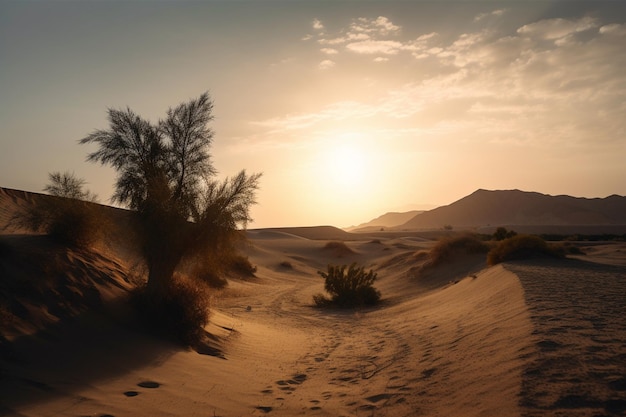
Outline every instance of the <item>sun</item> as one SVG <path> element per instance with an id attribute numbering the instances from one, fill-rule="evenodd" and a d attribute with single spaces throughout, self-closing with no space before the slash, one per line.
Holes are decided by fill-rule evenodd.
<path id="1" fill-rule="evenodd" d="M 364 179 L 366 171 L 366 156 L 362 150 L 352 145 L 340 145 L 328 150 L 328 154 L 326 167 L 330 176 L 330 180 L 336 185 L 346 187 L 360 185 Z"/>

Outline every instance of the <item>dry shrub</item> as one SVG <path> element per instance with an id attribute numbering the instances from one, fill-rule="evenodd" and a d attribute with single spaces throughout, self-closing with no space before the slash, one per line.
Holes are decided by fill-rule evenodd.
<path id="1" fill-rule="evenodd" d="M 213 288 L 223 288 L 228 285 L 227 276 L 234 276 L 242 278 L 247 278 L 254 277 L 257 269 L 250 261 L 248 257 L 243 255 L 227 251 L 222 251 L 218 253 L 208 254 L 201 256 L 195 256 L 185 260 L 179 270 L 183 271 L 189 275 L 203 282 Z"/>
<path id="2" fill-rule="evenodd" d="M 197 268 L 193 272 L 193 276 L 204 283 L 211 288 L 220 289 L 224 288 L 228 285 L 228 281 L 220 271 L 215 269 L 204 267 Z"/>
<path id="3" fill-rule="evenodd" d="M 510 260 L 515 260 L 546 256 L 553 257 L 564 257 L 564 252 L 556 247 L 548 244 L 545 240 L 537 236 L 531 235 L 517 235 L 500 241 L 487 255 L 487 264 L 493 265 Z"/>
<path id="4" fill-rule="evenodd" d="M 248 277 L 253 277 L 257 271 L 257 267 L 252 264 L 247 256 L 240 255 L 235 253 L 230 259 L 228 263 L 230 270 L 237 274 L 241 276 Z"/>
<path id="5" fill-rule="evenodd" d="M 430 251 L 430 258 L 426 266 L 438 266 L 453 259 L 455 256 L 469 254 L 474 254 L 487 253 L 489 250 L 489 246 L 475 234 L 469 233 L 457 236 L 445 238 L 439 241 Z"/>
<path id="6" fill-rule="evenodd" d="M 11 221 L 14 225 L 36 232 L 43 232 L 49 235 L 59 242 L 73 247 L 88 247 L 103 239 L 107 231 L 111 226 L 111 221 L 101 206 L 94 203 L 75 199 L 52 196 L 44 198 L 13 217 Z"/>
<path id="7" fill-rule="evenodd" d="M 330 300 L 320 293 L 313 297 L 314 302 L 317 306 L 336 305 L 340 307 L 349 307 L 375 305 L 380 299 L 381 293 L 372 286 L 377 278 L 377 274 L 372 270 L 366 272 L 364 267 L 359 267 L 354 263 L 347 267 L 346 265 L 340 266 L 329 265 L 327 272 L 317 271 L 325 280 L 325 290 L 331 295 Z"/>
<path id="8" fill-rule="evenodd" d="M 326 243 L 323 249 L 332 252 L 334 256 L 341 257 L 351 255 L 355 253 L 354 251 L 347 246 L 344 242 L 340 241 L 331 241 Z"/>
<path id="9" fill-rule="evenodd" d="M 169 282 L 165 293 L 157 297 L 149 293 L 146 286 L 138 287 L 133 294 L 133 299 L 143 319 L 149 327 L 161 334 L 168 335 L 173 335 L 182 343 L 189 346 L 195 346 L 204 339 L 205 332 L 203 328 L 208 324 L 210 303 L 208 292 L 203 283 L 176 273 Z"/>

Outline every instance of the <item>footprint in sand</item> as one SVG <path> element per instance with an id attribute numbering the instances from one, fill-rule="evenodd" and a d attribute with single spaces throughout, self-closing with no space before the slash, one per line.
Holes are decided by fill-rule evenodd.
<path id="1" fill-rule="evenodd" d="M 137 384 L 138 387 L 152 389 L 161 387 L 160 386 L 160 384 L 156 382 L 152 381 L 143 381 Z M 139 392 L 134 390 L 130 390 L 123 393 L 123 394 L 128 397 L 134 397 L 139 395 Z"/>
<path id="2" fill-rule="evenodd" d="M 143 381 L 137 384 L 139 387 L 152 389 L 161 387 L 159 386 L 161 385 L 157 382 L 151 381 Z"/>

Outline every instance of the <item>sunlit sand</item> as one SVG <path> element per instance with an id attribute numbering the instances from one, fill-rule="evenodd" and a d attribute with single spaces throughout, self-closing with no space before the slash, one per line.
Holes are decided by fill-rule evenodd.
<path id="1" fill-rule="evenodd" d="M 26 236 L 20 231 L 8 231 L 0 238 L 4 248 L 29 255 L 30 262 L 3 256 L 2 271 L 15 280 L 45 279 L 31 274 L 46 268 L 40 260 L 53 257 L 64 272 L 64 286 L 85 296 L 85 287 L 103 293 L 102 307 L 84 313 L 64 312 L 62 321 L 45 306 L 53 300 L 60 286 L 42 284 L 40 302 L 27 305 L 32 325 L 12 329 L 1 343 L 0 414 L 14 416 L 115 416 L 138 415 L 165 416 L 232 416 L 255 415 L 280 416 L 418 416 L 623 415 L 626 409 L 626 326 L 622 317 L 626 306 L 626 246 L 622 243 L 595 245 L 577 259 L 554 261 L 524 261 L 486 268 L 481 258 L 468 257 L 413 278 L 406 271 L 422 262 L 412 254 L 432 247 L 432 240 L 397 237 L 376 240 L 357 234 L 346 242 L 353 254 L 340 254 L 324 249 L 324 244 L 345 232 L 329 228 L 250 230 L 243 251 L 257 267 L 256 278 L 230 280 L 228 288 L 214 293 L 207 343 L 191 351 L 142 331 L 125 299 L 133 284 L 132 262 L 125 258 L 126 249 L 114 246 L 88 253 L 59 247 L 45 248 L 40 236 Z M 316 272 L 331 264 L 348 264 L 354 262 L 377 269 L 383 302 L 373 309 L 339 310 L 313 308 L 312 295 L 323 291 L 323 281 Z M 2 190 L 0 220 L 6 221 L 9 213 L 28 203 L 28 195 Z"/>

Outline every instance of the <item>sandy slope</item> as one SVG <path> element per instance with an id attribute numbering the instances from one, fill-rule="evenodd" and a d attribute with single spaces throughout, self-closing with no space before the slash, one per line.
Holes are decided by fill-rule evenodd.
<path id="1" fill-rule="evenodd" d="M 214 295 L 211 324 L 206 328 L 213 338 L 200 352 L 188 351 L 142 332 L 124 300 L 131 283 L 128 265 L 104 252 L 86 253 L 56 249 L 57 264 L 67 266 L 54 280 L 71 284 L 79 292 L 90 288 L 84 277 L 99 277 L 98 289 L 104 296 L 100 308 L 67 310 L 31 305 L 31 314 L 44 316 L 44 330 L 0 344 L 0 415 L 23 416 L 295 416 L 416 416 L 625 415 L 626 331 L 624 325 L 626 277 L 621 249 L 596 245 L 590 260 L 611 261 L 611 266 L 575 260 L 557 264 L 516 263 L 484 269 L 471 257 L 416 279 L 406 272 L 421 261 L 418 252 L 427 250 L 432 243 L 414 238 L 347 242 L 353 253 L 343 254 L 324 248 L 325 240 L 311 240 L 279 230 L 249 232 L 250 242 L 243 249 L 258 268 L 257 279 L 232 281 L 227 289 Z M 330 263 L 345 264 L 356 262 L 378 271 L 384 302 L 379 308 L 354 311 L 322 310 L 312 307 L 312 296 L 323 290 L 323 280 L 315 273 Z M 27 245 L 38 237 L 9 236 L 10 246 L 44 256 L 50 251 Z M 2 266 L 31 271 L 27 278 L 37 282 L 36 271 L 5 255 Z M 42 284 L 43 296 L 59 289 L 53 285 Z"/>
<path id="2" fill-rule="evenodd" d="M 247 250 L 253 262 L 259 266 L 258 279 L 251 282 L 234 282 L 215 302 L 213 318 L 208 330 L 217 338 L 212 347 L 221 349 L 221 357 L 184 351 L 88 313 L 67 327 L 49 330 L 53 341 L 39 335 L 19 341 L 17 357 L 26 362 L 3 365 L 3 409 L 10 415 L 225 415 L 328 415 L 517 415 L 522 371 L 530 345 L 532 328 L 517 278 L 499 266 L 452 285 L 442 280 L 440 290 L 426 292 L 392 264 L 380 271 L 380 287 L 387 301 L 382 308 L 355 312 L 323 311 L 311 307 L 311 295 L 322 290 L 322 279 L 314 273 L 329 262 L 342 263 L 357 261 L 374 266 L 405 252 L 419 249 L 419 244 L 394 241 L 380 243 L 350 242 L 355 254 L 340 259 L 322 247 L 324 243 L 271 232 L 253 237 Z M 292 268 L 280 266 L 289 261 Z"/>

